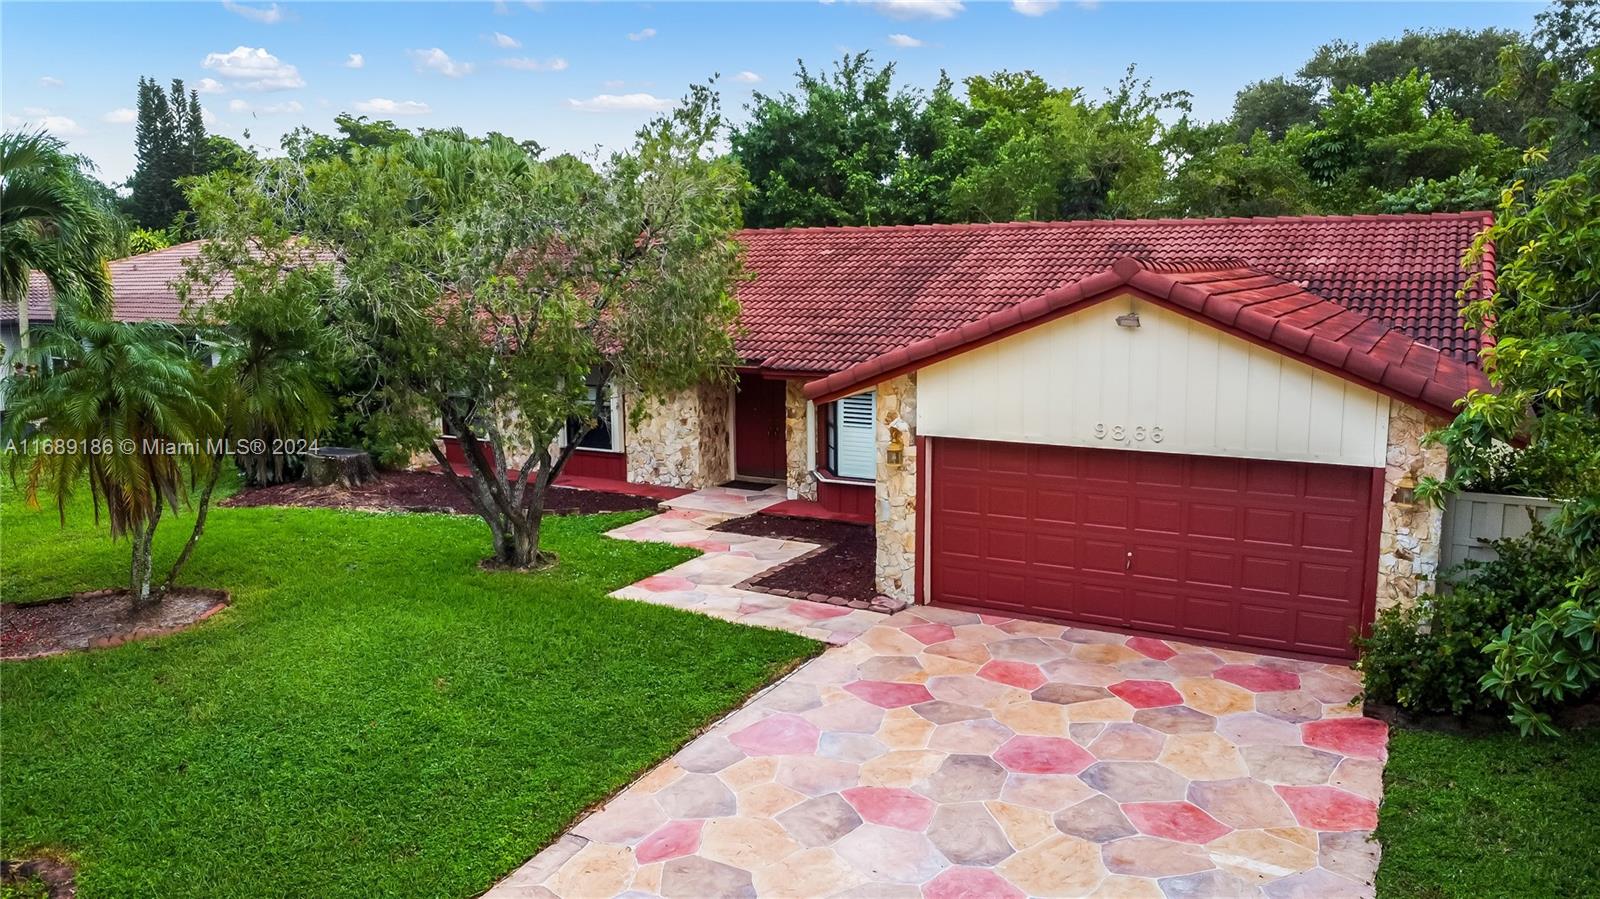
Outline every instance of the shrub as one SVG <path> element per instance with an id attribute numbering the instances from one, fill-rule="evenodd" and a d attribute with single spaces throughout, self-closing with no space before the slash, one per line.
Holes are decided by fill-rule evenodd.
<path id="1" fill-rule="evenodd" d="M 1357 666 L 1364 674 L 1366 700 L 1394 704 L 1414 713 L 1460 715 L 1473 711 L 1503 711 L 1506 703 L 1479 684 L 1494 663 L 1484 649 L 1510 628 L 1515 632 L 1530 623 L 1538 612 L 1555 608 L 1570 597 L 1571 558 L 1563 545 L 1538 524 L 1526 537 L 1497 541 L 1492 545 L 1499 557 L 1491 561 L 1466 563 L 1453 575 L 1454 590 L 1380 612 L 1370 636 L 1356 641 L 1363 655 Z"/>

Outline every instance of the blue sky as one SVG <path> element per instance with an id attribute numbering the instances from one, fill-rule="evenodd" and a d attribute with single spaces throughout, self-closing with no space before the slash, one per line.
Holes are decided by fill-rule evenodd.
<path id="1" fill-rule="evenodd" d="M 109 181 L 125 179 L 134 165 L 132 113 L 137 77 L 180 78 L 203 93 L 211 131 L 267 148 L 300 123 L 326 132 L 339 111 L 389 118 L 408 127 L 461 126 L 472 132 L 497 130 L 565 152 L 624 147 L 637 126 L 681 95 L 688 84 L 720 72 L 725 106 L 737 120 L 753 92 L 790 88 L 797 58 L 820 70 L 845 51 L 870 51 L 879 62 L 895 62 L 902 83 L 930 86 L 943 68 L 957 79 L 1002 68 L 1034 70 L 1053 82 L 1100 90 L 1115 83 L 1130 62 L 1160 90 L 1188 89 L 1202 118 L 1225 117 L 1238 88 L 1253 80 L 1291 72 L 1321 43 L 1337 38 L 1363 43 L 1411 29 L 1498 26 L 1527 30 L 1540 3 L 1153 3 L 945 0 L 732 3 L 506 2 L 7 3 L 0 7 L 0 109 L 6 127 L 49 126 L 97 163 Z"/>

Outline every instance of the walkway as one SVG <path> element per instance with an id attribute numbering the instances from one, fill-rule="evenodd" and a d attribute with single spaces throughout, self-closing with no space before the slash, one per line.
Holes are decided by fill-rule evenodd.
<path id="1" fill-rule="evenodd" d="M 1330 897 L 1371 895 L 1379 848 L 1369 840 L 1381 792 L 1387 728 L 1350 705 L 1360 685 L 1348 668 L 921 606 L 890 617 L 767 597 L 725 587 L 811 546 L 704 530 L 719 514 L 681 509 L 622 528 L 615 536 L 699 545 L 707 555 L 623 590 L 620 594 L 842 642 L 767 690 L 639 780 L 489 892 L 490 897 L 727 896 L 994 897 L 1059 896 L 1198 897 L 1203 896 Z"/>

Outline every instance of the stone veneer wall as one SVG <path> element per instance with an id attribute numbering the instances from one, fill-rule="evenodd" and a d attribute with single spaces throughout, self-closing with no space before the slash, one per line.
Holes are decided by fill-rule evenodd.
<path id="1" fill-rule="evenodd" d="M 1444 426 L 1447 421 L 1400 402 L 1392 400 L 1389 420 L 1378 567 L 1377 608 L 1382 609 L 1412 601 L 1418 596 L 1434 592 L 1441 551 L 1443 510 L 1429 503 L 1395 503 L 1392 498 L 1400 481 L 1409 474 L 1413 483 L 1428 475 L 1442 480 L 1447 474 L 1447 454 L 1441 446 L 1422 447 L 1420 440 L 1428 432 Z"/>
<path id="2" fill-rule="evenodd" d="M 876 405 L 878 420 L 876 440 L 877 474 L 875 488 L 876 550 L 876 584 L 881 594 L 908 602 L 915 602 L 915 575 L 917 563 L 916 506 L 918 456 L 916 445 L 916 375 L 912 373 L 877 385 Z M 904 452 L 902 464 L 892 466 L 887 463 L 888 423 L 901 418 L 909 428 L 903 436 Z"/>
<path id="3" fill-rule="evenodd" d="M 786 471 L 786 483 L 790 497 L 813 501 L 817 500 L 817 485 L 813 470 L 813 455 L 808 439 L 807 412 L 809 404 L 803 393 L 803 381 L 791 380 L 786 382 L 785 399 Z"/>
<path id="4" fill-rule="evenodd" d="M 628 481 L 693 489 L 720 484 L 729 479 L 729 421 L 731 408 L 730 391 L 723 385 L 701 385 L 695 388 L 679 392 L 660 402 L 644 402 L 644 419 L 636 425 L 630 421 L 626 424 L 625 447 Z M 629 410 L 639 400 L 629 395 L 625 400 Z"/>

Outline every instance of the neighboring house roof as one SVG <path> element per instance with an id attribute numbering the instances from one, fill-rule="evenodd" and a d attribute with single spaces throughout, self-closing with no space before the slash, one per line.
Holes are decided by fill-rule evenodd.
<path id="1" fill-rule="evenodd" d="M 173 285 L 185 277 L 185 262 L 199 254 L 203 242 L 196 240 L 143 254 L 110 261 L 116 320 L 129 322 L 148 321 L 179 322 L 184 307 Z M 30 277 L 27 293 L 30 321 L 48 322 L 54 319 L 53 291 L 42 275 L 34 271 Z M 16 315 L 16 305 L 7 303 L 0 307 L 0 315 L 13 320 Z"/>
<path id="2" fill-rule="evenodd" d="M 1382 321 L 1235 260 L 1162 265 L 1124 256 L 1105 270 L 1048 293 L 1008 307 L 805 384 L 805 395 L 817 401 L 831 400 L 1085 308 L 1101 300 L 1130 293 L 1424 409 L 1453 418 L 1455 402 L 1472 389 L 1489 390 L 1487 379 L 1475 363 L 1456 359 Z"/>
<path id="3" fill-rule="evenodd" d="M 1460 361 L 1474 362 L 1480 338 L 1463 330 L 1457 296 L 1469 277 L 1460 260 L 1477 234 L 1491 223 L 1490 213 L 1070 222 L 752 230 L 739 232 L 754 279 L 738 287 L 745 333 L 737 343 L 744 359 L 768 371 L 824 374 L 842 369 L 1054 291 L 1109 268 L 1123 257 L 1163 263 L 1228 257 L 1394 327 Z M 1492 255 L 1469 295 L 1476 298 L 1492 288 Z"/>

